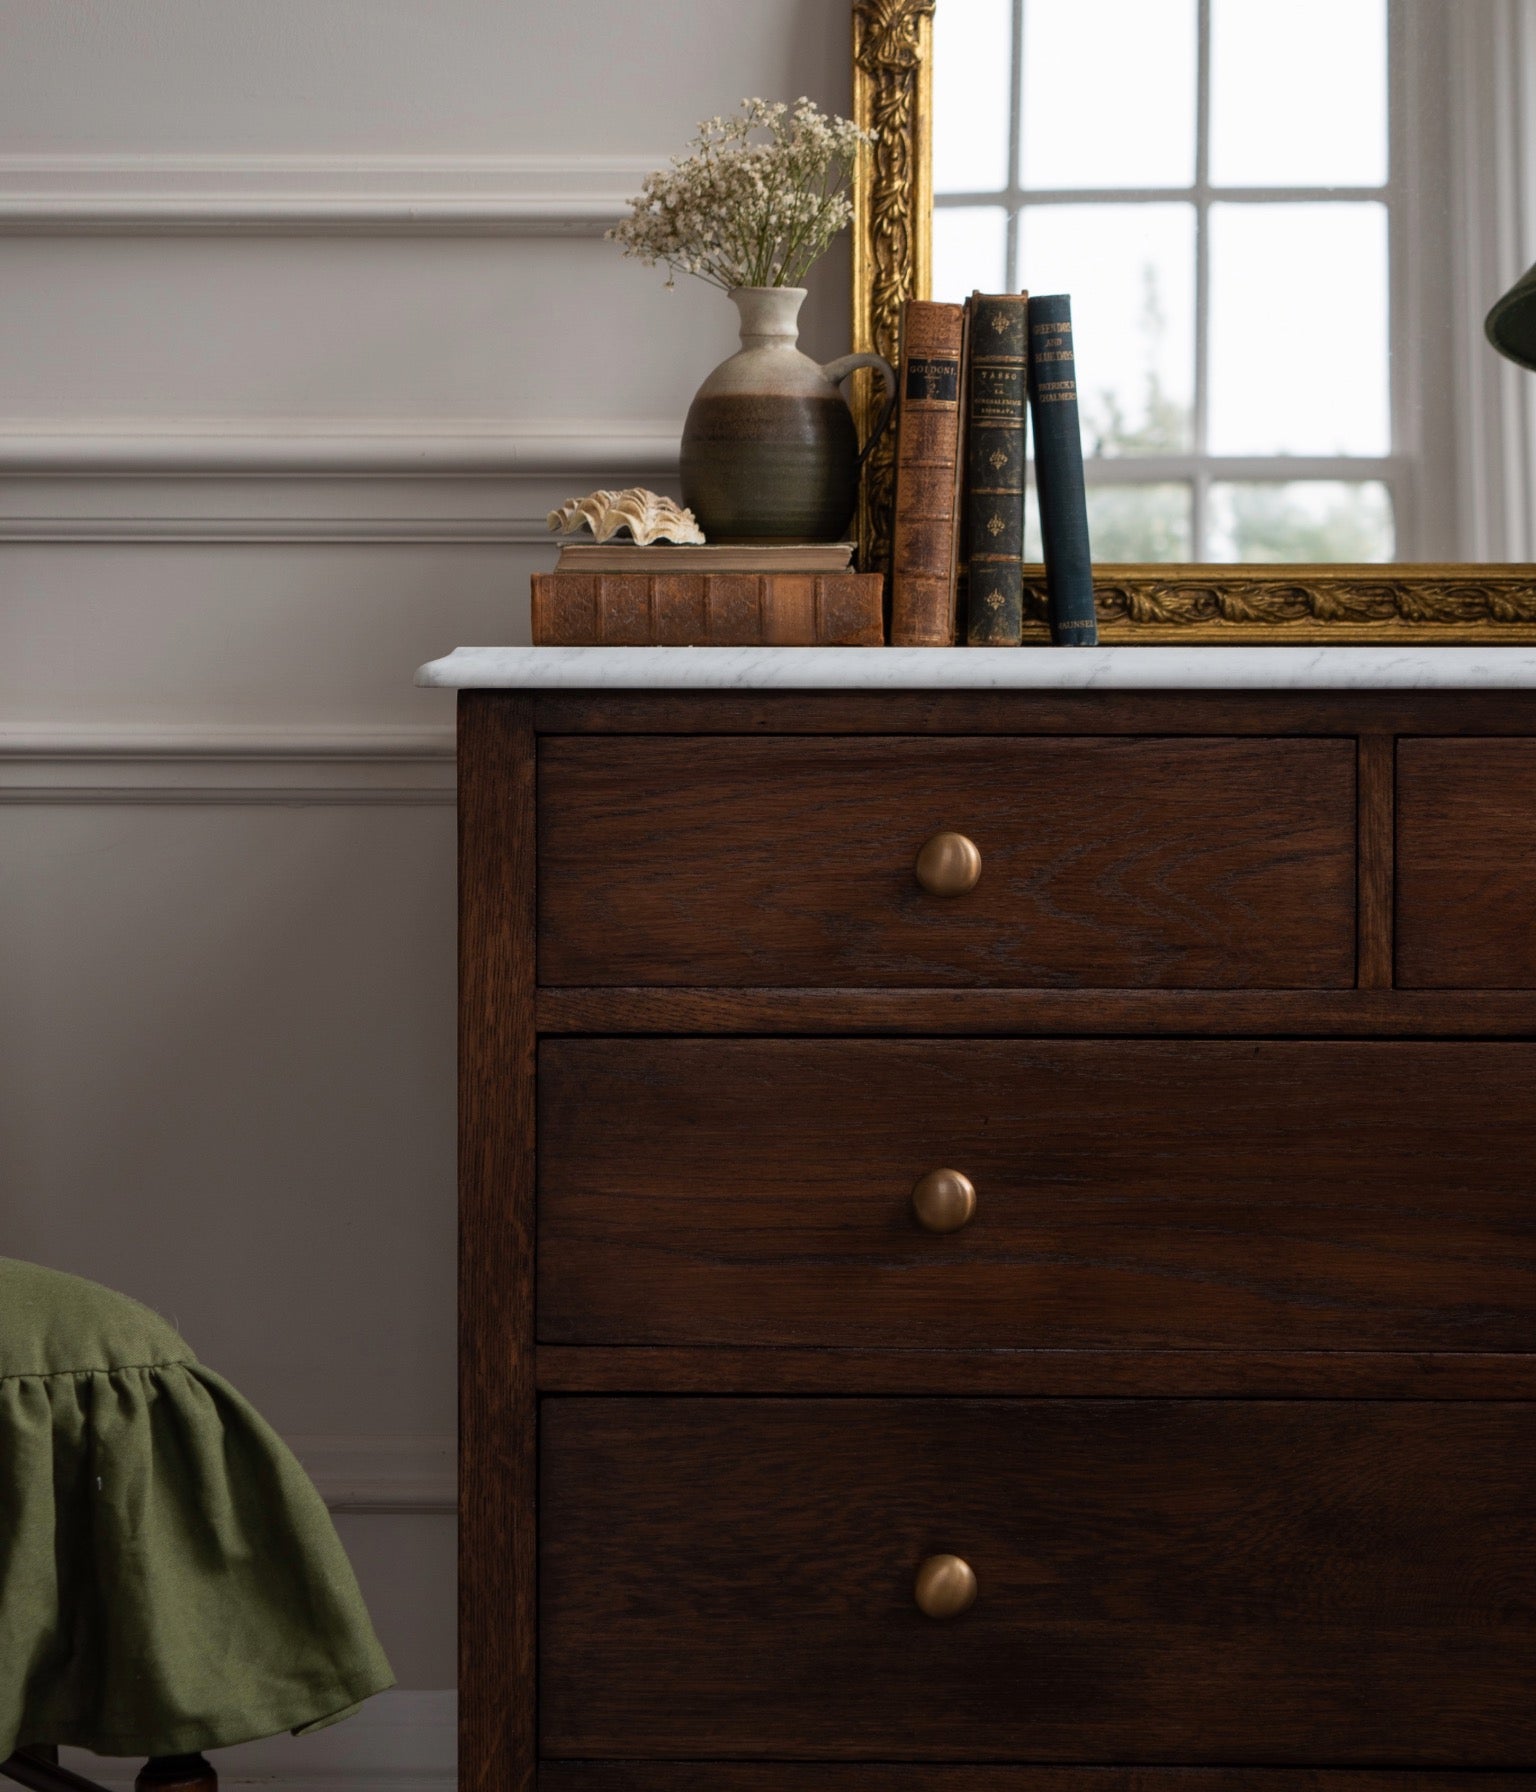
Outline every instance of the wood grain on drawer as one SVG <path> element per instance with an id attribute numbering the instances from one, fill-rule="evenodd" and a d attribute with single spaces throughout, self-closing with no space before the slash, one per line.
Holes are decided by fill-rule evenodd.
<path id="1" fill-rule="evenodd" d="M 1105 1347 L 1530 1351 L 1536 1348 L 1536 1046 L 1522 1044 L 1201 1041 L 561 1040 L 542 1043 L 539 1066 L 539 1336 L 548 1343 L 993 1348 Z M 937 1236 L 918 1225 L 909 1196 L 917 1178 L 939 1166 L 964 1172 L 978 1190 L 975 1216 L 962 1230 Z"/>
<path id="2" fill-rule="evenodd" d="M 541 1406 L 540 1739 L 544 1755 L 1310 1764 L 1513 1766 L 1536 1760 L 1536 1503 L 1536 1410 L 1524 1405 L 1312 1402 L 552 1399 Z M 912 1600 L 915 1569 L 937 1551 L 965 1557 L 980 1586 L 972 1609 L 947 1623 L 922 1616 Z"/>
<path id="3" fill-rule="evenodd" d="M 1536 988 L 1536 739 L 1404 739 L 1397 744 L 1397 982 L 1411 988 Z"/>
<path id="4" fill-rule="evenodd" d="M 539 1764 L 538 1792 L 1534 1792 L 1536 1774 L 1439 1770 L 1393 1771 L 1266 1768 L 1029 1766 L 1012 1764 L 792 1763 L 641 1761 L 546 1761 Z"/>
<path id="5" fill-rule="evenodd" d="M 1354 979 L 1355 744 L 1339 739 L 1115 738 L 549 738 L 541 741 L 539 768 L 539 976 L 548 985 L 1343 987 Z M 964 897 L 933 897 L 916 883 L 913 861 L 926 840 L 943 829 L 966 833 L 982 853 L 981 882 Z"/>

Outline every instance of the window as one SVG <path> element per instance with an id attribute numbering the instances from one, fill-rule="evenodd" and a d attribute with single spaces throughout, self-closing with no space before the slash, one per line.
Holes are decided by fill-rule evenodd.
<path id="1" fill-rule="evenodd" d="M 1099 560 L 1378 561 L 1394 557 L 1412 490 L 1393 430 L 1391 292 L 1397 193 L 1389 127 L 1389 0 L 1024 0 L 939 0 L 935 17 L 934 296 L 956 300 L 974 289 L 1072 293 L 1093 547 Z"/>

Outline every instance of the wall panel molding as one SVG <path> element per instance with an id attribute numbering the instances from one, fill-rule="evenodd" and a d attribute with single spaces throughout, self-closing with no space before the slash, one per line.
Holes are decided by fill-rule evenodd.
<path id="1" fill-rule="evenodd" d="M 296 516 L 253 510 L 247 514 L 215 515 L 178 514 L 125 516 L 86 514 L 72 516 L 0 515 L 0 544 L 205 543 L 230 545 L 351 543 L 553 545 L 543 516 L 496 516 L 363 515 L 343 507 L 328 516 Z"/>
<path id="2" fill-rule="evenodd" d="M 379 730 L 280 728 L 240 729 L 212 725 L 169 728 L 59 726 L 0 729 L 0 805 L 395 806 L 450 805 L 455 801 L 454 729 L 418 726 Z"/>
<path id="3" fill-rule="evenodd" d="M 273 477 L 333 474 L 347 477 L 474 474 L 521 477 L 597 470 L 623 474 L 676 473 L 681 423 L 618 419 L 511 422 L 459 419 L 386 420 L 205 418 L 57 426 L 37 421 L 0 421 L 0 476 L 231 475 Z"/>
<path id="4" fill-rule="evenodd" d="M 0 234 L 267 234 L 470 235 L 596 237 L 621 218 L 648 171 L 665 163 L 665 156 L 238 156 L 169 156 L 0 155 Z"/>
<path id="5" fill-rule="evenodd" d="M 332 1512 L 401 1515 L 447 1515 L 457 1511 L 456 1442 L 452 1436 L 378 1436 L 314 1435 L 288 1437 L 288 1441 Z"/>
<path id="6" fill-rule="evenodd" d="M 530 421 L 496 425 L 474 420 L 154 420 L 128 425 L 57 426 L 0 421 L 0 543 L 491 543 L 550 546 L 547 512 L 575 491 L 637 483 L 675 492 L 680 422 L 599 418 L 586 423 Z"/>

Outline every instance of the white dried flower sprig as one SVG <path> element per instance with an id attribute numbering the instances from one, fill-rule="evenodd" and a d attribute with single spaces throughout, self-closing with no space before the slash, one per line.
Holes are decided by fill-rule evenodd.
<path id="1" fill-rule="evenodd" d="M 744 99 L 740 115 L 703 121 L 687 155 L 648 176 L 628 218 L 606 233 L 646 266 L 666 263 L 671 287 L 679 270 L 728 290 L 741 287 L 797 286 L 853 215 L 846 188 L 858 146 L 874 139 L 850 120 L 821 113 L 813 102 L 803 97 L 794 104 Z M 766 140 L 752 141 L 753 132 L 766 133 Z"/>

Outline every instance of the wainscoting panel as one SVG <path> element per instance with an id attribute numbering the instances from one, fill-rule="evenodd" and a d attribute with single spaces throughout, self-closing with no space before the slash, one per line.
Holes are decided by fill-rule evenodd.
<path id="1" fill-rule="evenodd" d="M 0 733 L 69 727 L 292 730 L 303 736 L 330 729 L 452 728 L 452 693 L 421 691 L 412 682 L 416 666 L 465 642 L 528 640 L 528 574 L 553 563 L 553 547 L 491 542 L 384 542 L 355 543 L 16 543 L 0 546 Z"/>
<path id="2" fill-rule="evenodd" d="M 547 510 L 596 486 L 646 485 L 676 494 L 676 440 L 692 391 L 734 344 L 734 312 L 716 291 L 626 262 L 602 237 L 647 172 L 745 94 L 849 106 L 848 0 L 586 0 L 565 7 L 489 0 L 156 0 L 140 6 L 11 0 L 0 67 L 0 872 L 0 1250 L 96 1277 L 160 1308 L 294 1442 L 332 1506 L 404 1688 L 333 1731 L 225 1755 L 224 1783 L 441 1792 L 453 1783 L 453 1622 L 455 836 L 452 696 L 412 688 L 414 666 L 466 642 L 526 642 L 528 577 L 554 563 Z M 819 360 L 848 350 L 846 252 L 816 269 L 802 339 Z"/>
<path id="3" fill-rule="evenodd" d="M 694 280 L 668 293 L 661 273 L 622 259 L 615 245 L 586 238 L 407 237 L 352 234 L 226 236 L 130 234 L 0 236 L 0 278 L 6 294 L 6 351 L 0 358 L 0 417 L 8 434 L 31 420 L 73 424 L 169 417 L 197 423 L 242 418 L 259 430 L 268 418 L 392 420 L 470 418 L 493 432 L 520 418 L 563 418 L 574 431 L 613 420 L 617 387 L 632 418 L 680 417 L 703 375 L 736 345 L 735 312 L 719 293 Z"/>
<path id="4" fill-rule="evenodd" d="M 0 1086 L 7 1092 L 0 1136 L 0 1250 L 116 1285 L 169 1317 L 203 1359 L 246 1393 L 284 1436 L 324 1440 L 316 1464 L 332 1493 L 398 1508 L 446 1501 L 440 1461 L 420 1440 L 451 1436 L 454 1420 L 454 813 L 448 802 L 305 802 L 303 792 L 277 792 L 266 802 L 52 802 L 0 805 Z"/>

